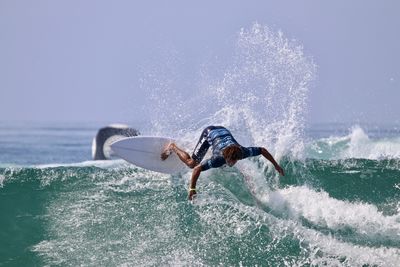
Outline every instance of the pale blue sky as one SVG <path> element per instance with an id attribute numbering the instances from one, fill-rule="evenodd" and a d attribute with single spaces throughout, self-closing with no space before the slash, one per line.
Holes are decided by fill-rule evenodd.
<path id="1" fill-rule="evenodd" d="M 317 77 L 310 91 L 308 122 L 349 122 L 400 123 L 400 2 L 395 0 L 387 1 L 344 0 L 334 1 L 187 1 L 100 1 L 42 0 L 36 1 L 0 0 L 0 121 L 89 121 L 130 122 L 147 118 L 140 107 L 148 101 L 145 94 L 140 88 L 144 73 L 148 73 L 155 66 L 162 70 L 168 56 L 175 55 L 173 59 L 186 66 L 180 69 L 185 80 L 177 90 L 187 91 L 190 86 L 199 87 L 199 70 L 213 58 L 228 60 L 232 53 L 237 34 L 241 28 L 248 28 L 255 22 L 280 30 L 290 39 L 295 39 L 304 46 L 304 53 L 318 65 Z"/>

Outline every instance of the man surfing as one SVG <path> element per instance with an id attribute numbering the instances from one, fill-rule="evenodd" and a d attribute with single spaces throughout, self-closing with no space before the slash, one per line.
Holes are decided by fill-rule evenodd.
<path id="1" fill-rule="evenodd" d="M 184 162 L 189 168 L 193 169 L 189 191 L 189 198 L 191 201 L 196 193 L 196 183 L 201 172 L 213 168 L 217 168 L 226 164 L 229 166 L 233 166 L 239 160 L 255 156 L 262 155 L 272 163 L 280 175 L 284 176 L 284 171 L 278 164 L 270 153 L 264 147 L 244 147 L 238 144 L 228 129 L 221 126 L 210 126 L 204 129 L 196 146 L 191 156 L 174 143 L 168 145 L 161 155 L 161 159 L 163 160 L 167 159 L 171 152 L 175 152 L 183 163 Z M 212 157 L 200 164 L 211 145 L 212 151 Z"/>

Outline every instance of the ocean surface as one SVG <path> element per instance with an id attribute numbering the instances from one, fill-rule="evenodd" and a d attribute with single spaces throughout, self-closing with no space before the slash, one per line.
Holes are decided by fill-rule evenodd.
<path id="1" fill-rule="evenodd" d="M 80 124 L 61 125 L 45 124 L 17 125 L 3 122 L 0 126 L 0 266 L 78 266 L 159 266 L 217 266 L 398 266 L 400 259 L 400 128 L 372 128 L 370 132 L 358 126 L 345 130 L 345 126 L 332 124 L 311 126 L 306 131 L 305 155 L 303 159 L 280 158 L 280 163 L 287 174 L 279 179 L 275 172 L 259 158 L 248 160 L 241 167 L 245 174 L 235 168 L 224 168 L 203 173 L 199 179 L 197 199 L 192 203 L 187 200 L 187 190 L 190 173 L 172 176 L 147 171 L 119 160 L 91 161 L 91 142 L 97 131 L 97 127 Z"/>
<path id="2" fill-rule="evenodd" d="M 400 125 L 344 124 L 331 123 L 310 125 L 307 121 L 307 111 L 312 109 L 308 99 L 310 90 L 319 90 L 313 81 L 319 79 L 313 59 L 304 54 L 302 46 L 265 26 L 256 24 L 238 32 L 235 54 L 214 71 L 221 79 L 211 79 L 203 72 L 197 90 L 193 89 L 189 98 L 176 89 L 177 77 L 161 68 L 143 77 L 141 90 L 148 92 L 153 104 L 144 107 L 143 114 L 127 116 L 127 122 L 150 117 L 143 124 L 127 123 L 145 135 L 174 137 L 188 152 L 192 150 L 203 128 L 209 125 L 223 125 L 228 127 L 241 145 L 266 147 L 285 170 L 286 175 L 281 178 L 264 158 L 256 157 L 240 161 L 234 167 L 215 169 L 202 173 L 197 184 L 198 194 L 193 202 L 186 200 L 190 171 L 173 176 L 148 171 L 119 160 L 91 161 L 92 140 L 103 123 L 34 123 L 0 122 L 0 266 L 400 266 Z"/>

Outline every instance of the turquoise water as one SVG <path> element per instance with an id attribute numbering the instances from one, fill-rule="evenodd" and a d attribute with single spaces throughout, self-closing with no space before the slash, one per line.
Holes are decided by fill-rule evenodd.
<path id="1" fill-rule="evenodd" d="M 266 161 L 258 157 L 241 161 L 233 168 L 223 168 L 202 173 L 198 182 L 198 195 L 193 204 L 186 199 L 190 172 L 171 176 L 140 169 L 121 160 L 91 161 L 91 143 L 98 129 L 106 125 L 93 123 L 22 123 L 0 122 L 0 266 L 275 266 L 398 266 L 400 259 L 400 131 L 399 125 L 327 124 L 307 126 L 308 93 L 317 74 L 314 62 L 304 54 L 302 46 L 265 26 L 255 25 L 238 33 L 235 54 L 226 62 L 214 67 L 220 79 L 210 81 L 205 70 L 199 78 L 200 85 L 191 84 L 190 97 L 184 95 L 177 87 L 179 77 L 168 71 L 174 67 L 161 64 L 141 80 L 142 90 L 148 92 L 152 105 L 144 106 L 142 115 L 133 114 L 126 120 L 144 120 L 144 124 L 130 123 L 144 135 L 171 136 L 189 152 L 193 149 L 202 129 L 209 125 L 223 125 L 230 129 L 238 142 L 245 146 L 265 146 L 285 170 L 286 175 L 280 178 Z"/>
<path id="2" fill-rule="evenodd" d="M 231 167 L 203 173 L 198 183 L 199 197 L 192 203 L 187 200 L 187 183 L 191 173 L 173 176 L 150 172 L 118 160 L 90 162 L 90 136 L 96 134 L 94 128 L 69 128 L 45 129 L 41 127 L 26 129 L 25 134 L 36 133 L 40 128 L 48 137 L 42 143 L 32 142 L 32 147 L 17 142 L 20 138 L 8 136 L 7 147 L 1 143 L 3 161 L 18 162 L 19 157 L 13 155 L 14 151 L 25 148 L 24 163 L 17 164 L 3 163 L 0 169 L 0 227 L 1 231 L 0 264 L 6 266 L 46 265 L 87 266 L 133 265 L 138 266 L 173 265 L 198 266 L 232 265 L 255 266 L 321 266 L 396 266 L 400 259 L 400 161 L 396 156 L 376 159 L 338 157 L 327 159 L 334 152 L 327 150 L 319 154 L 321 147 L 330 147 L 340 155 L 333 141 L 340 139 L 342 154 L 360 140 L 351 140 L 358 128 L 341 137 L 321 137 L 307 143 L 308 154 L 318 153 L 320 158 L 306 156 L 304 160 L 295 160 L 285 157 L 280 160 L 287 174 L 279 179 L 261 159 L 248 160 L 241 167 L 247 174 Z M 364 140 L 364 147 L 385 143 L 395 148 L 398 144 L 393 136 Z M 38 153 L 46 150 L 50 138 L 58 154 L 51 163 L 47 153 Z M 73 164 L 73 158 L 81 154 L 86 155 L 88 161 Z M 308 134 L 323 135 L 323 131 L 310 130 Z M 81 143 L 86 143 L 75 150 L 68 145 Z M 66 133 L 75 137 L 65 140 L 59 137 Z"/>

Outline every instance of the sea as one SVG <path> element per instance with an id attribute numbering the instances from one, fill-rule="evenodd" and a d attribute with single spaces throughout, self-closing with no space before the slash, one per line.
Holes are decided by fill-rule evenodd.
<path id="1" fill-rule="evenodd" d="M 174 137 L 179 145 L 189 152 L 193 149 L 203 128 L 209 125 L 223 125 L 229 129 L 242 146 L 262 146 L 268 149 L 285 171 L 285 176 L 280 176 L 266 159 L 259 156 L 240 161 L 235 166 L 214 169 L 201 173 L 197 186 L 197 197 L 192 201 L 188 201 L 188 186 L 192 171 L 171 175 L 148 171 L 117 158 L 97 161 L 92 160 L 92 140 L 106 123 L 84 122 L 0 122 L 0 266 L 400 266 L 400 125 L 356 122 L 309 123 L 306 116 L 311 108 L 308 98 L 310 90 L 317 90 L 314 81 L 318 78 L 316 65 L 296 41 L 289 40 L 281 33 L 260 24 L 239 31 L 234 56 L 217 80 L 204 77 L 201 89 L 189 100 L 158 78 L 163 75 L 149 75 L 143 82 L 143 90 L 151 91 L 153 106 L 146 106 L 147 122 L 135 124 L 134 114 L 126 119 L 129 125 L 145 135 Z"/>

